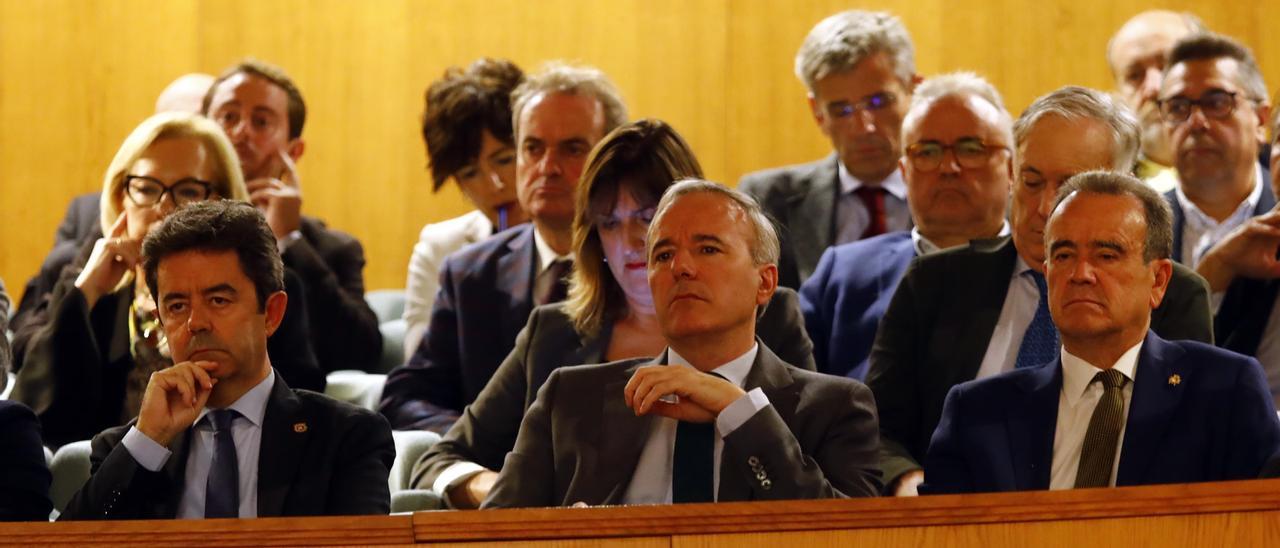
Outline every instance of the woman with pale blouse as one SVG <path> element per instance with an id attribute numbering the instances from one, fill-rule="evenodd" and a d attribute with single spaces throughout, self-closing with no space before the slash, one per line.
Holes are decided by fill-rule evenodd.
<path id="1" fill-rule="evenodd" d="M 667 123 L 648 118 L 624 125 L 607 135 L 592 151 L 579 184 L 575 212 L 573 250 L 576 258 L 567 301 L 535 308 L 511 352 L 479 395 L 449 431 L 417 464 L 412 475 L 417 488 L 433 489 L 456 508 L 476 508 L 490 490 L 506 454 L 513 448 L 523 415 L 550 374 L 557 367 L 660 355 L 665 347 L 647 280 L 645 236 L 659 198 L 677 179 L 702 177 L 702 170 L 688 145 Z M 805 332 L 796 293 L 780 288 L 764 311 L 756 329 L 762 341 L 788 363 L 813 370 L 812 345 Z"/>

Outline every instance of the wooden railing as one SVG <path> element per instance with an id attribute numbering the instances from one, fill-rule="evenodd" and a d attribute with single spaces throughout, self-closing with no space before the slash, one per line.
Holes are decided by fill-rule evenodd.
<path id="1" fill-rule="evenodd" d="M 682 547 L 852 545 L 1038 546 L 1049 545 L 1092 546 L 1280 546 L 1280 480 L 1255 481 L 1067 491 L 926 497 L 911 499 L 877 499 L 708 504 L 668 506 L 539 509 L 459 512 L 423 512 L 408 516 L 302 518 L 274 518 L 250 520 L 162 521 L 0 524 L 0 544 L 40 545 L 59 544 L 105 544 L 212 546 L 273 545 L 404 545 L 416 543 L 490 543 L 506 545 L 523 540 L 522 546 L 606 545 Z"/>

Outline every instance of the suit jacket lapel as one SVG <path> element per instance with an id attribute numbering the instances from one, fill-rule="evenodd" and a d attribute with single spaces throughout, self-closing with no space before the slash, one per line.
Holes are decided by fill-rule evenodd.
<path id="1" fill-rule="evenodd" d="M 801 272 L 801 278 L 807 278 L 812 272 L 824 250 L 832 244 L 835 224 L 835 202 L 838 198 L 837 170 L 836 166 L 837 158 L 834 154 L 825 161 L 820 163 L 815 169 L 810 180 L 809 191 L 791 203 L 788 215 L 790 222 L 790 241 L 797 260 L 797 266 Z"/>
<path id="2" fill-rule="evenodd" d="M 666 363 L 666 352 L 651 362 L 637 362 L 616 378 L 608 382 L 599 394 L 601 400 L 599 413 L 591 413 L 594 424 L 589 431 L 598 432 L 600 441 L 596 464 L 598 468 L 590 481 L 581 484 L 591 492 L 573 497 L 575 501 L 582 500 L 592 504 L 620 504 L 631 480 L 645 443 L 655 420 L 652 416 L 638 417 L 626 404 L 622 396 L 625 385 L 639 366 Z"/>
<path id="3" fill-rule="evenodd" d="M 799 396 L 792 387 L 794 381 L 787 369 L 785 363 L 756 337 L 759 350 L 751 369 L 744 381 L 744 390 L 749 391 L 759 386 L 774 409 L 788 425 L 794 416 Z M 741 480 L 738 468 L 726 465 L 728 461 L 722 453 L 719 474 L 720 480 L 717 501 L 745 501 L 751 499 L 751 488 L 749 484 Z"/>
<path id="4" fill-rule="evenodd" d="M 512 238 L 507 245 L 509 251 L 498 258 L 494 296 L 505 295 L 505 302 L 500 301 L 493 304 L 498 310 L 503 327 L 501 331 L 495 332 L 495 340 L 513 339 L 527 321 L 534 304 L 532 292 L 534 284 L 536 248 L 533 235 L 533 225 L 529 223 L 522 233 Z M 493 367 L 505 357 L 504 353 L 496 358 Z"/>
<path id="5" fill-rule="evenodd" d="M 1061 363 L 1059 359 L 1034 370 L 1031 376 L 1024 378 L 1021 387 L 1024 391 L 1022 403 L 1007 406 L 1008 415 L 1006 420 L 1015 485 L 1009 487 L 1018 490 L 1047 490 L 1050 485 L 1053 449 L 1058 407 L 1062 383 Z"/>
<path id="6" fill-rule="evenodd" d="M 1116 482 L 1117 486 L 1140 484 L 1157 453 L 1161 450 L 1160 442 L 1171 420 L 1184 392 L 1183 384 L 1167 382 L 1173 375 L 1186 376 L 1186 367 L 1180 361 L 1183 351 L 1148 331 L 1136 368 L 1135 383 L 1129 407 Z"/>
<path id="7" fill-rule="evenodd" d="M 1011 239 L 1006 237 L 994 253 L 976 255 L 975 258 L 985 262 L 974 269 L 982 274 L 978 276 L 956 276 L 961 280 L 966 280 L 966 288 L 956 288 L 963 300 L 956 309 L 965 311 L 964 322 L 968 327 L 964 330 L 968 335 L 957 341 L 954 363 L 962 364 L 964 368 L 948 368 L 960 374 L 951 384 L 967 381 L 976 378 L 1002 310 L 1017 260 L 1017 251 Z M 977 245 L 986 245 L 994 242 L 985 242 Z"/>
<path id="8" fill-rule="evenodd" d="M 274 373 L 277 377 L 265 410 L 261 433 L 258 474 L 258 517 L 272 517 L 284 515 L 284 503 L 294 482 L 307 447 L 309 429 L 301 407 L 301 402 L 278 374 Z"/>
<path id="9" fill-rule="evenodd" d="M 1183 259 L 1181 255 L 1183 244 L 1183 239 L 1182 235 L 1185 222 L 1184 212 L 1176 195 L 1176 191 L 1171 190 L 1163 195 L 1167 202 L 1170 204 L 1173 216 L 1172 223 L 1173 240 L 1172 251 L 1172 259 L 1179 262 Z"/>

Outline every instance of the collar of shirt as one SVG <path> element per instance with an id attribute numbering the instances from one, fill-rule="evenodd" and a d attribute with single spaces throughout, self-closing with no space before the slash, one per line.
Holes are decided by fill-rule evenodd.
<path id="1" fill-rule="evenodd" d="M 753 343 L 752 347 L 745 353 L 714 369 L 709 372 L 717 374 L 741 388 L 744 384 L 758 353 L 759 348 L 758 343 Z M 667 348 L 667 356 L 669 364 L 692 367 L 690 363 L 673 349 Z"/>
<path id="2" fill-rule="evenodd" d="M 554 261 L 563 259 L 572 260 L 573 254 L 563 255 L 558 255 L 550 246 L 542 236 L 535 226 L 533 230 L 535 246 L 539 263 L 537 272 L 534 274 L 540 273 L 547 269 Z"/>
<path id="3" fill-rule="evenodd" d="M 1092 365 L 1086 361 L 1070 353 L 1063 347 L 1061 351 L 1061 359 L 1063 375 L 1062 390 L 1068 404 L 1073 407 L 1084 395 L 1097 373 L 1103 370 Z M 1136 378 L 1136 364 L 1143 342 L 1141 341 L 1129 349 L 1112 365 L 1112 369 L 1118 370 L 1132 383 Z"/>
<path id="4" fill-rule="evenodd" d="M 1015 263 L 1011 279 L 1016 280 L 1020 279 L 1028 271 L 1032 270 L 1028 263 L 1026 263 L 1020 254 L 1016 254 L 1015 259 Z"/>
<path id="5" fill-rule="evenodd" d="M 885 190 L 891 195 L 903 201 L 907 201 L 907 188 L 900 169 L 894 169 L 886 178 L 877 185 Z M 843 163 L 837 160 L 838 176 L 841 188 L 841 194 L 849 194 L 866 184 L 849 173 Z"/>
<path id="6" fill-rule="evenodd" d="M 275 377 L 274 370 L 270 370 L 264 379 L 227 407 L 236 411 L 243 417 L 247 419 L 256 426 L 261 427 L 264 418 L 266 405 L 274 386 Z M 195 425 L 201 425 L 205 428 L 211 428 L 210 424 L 201 422 L 204 417 L 212 409 L 205 407 L 198 416 Z"/>
<path id="7" fill-rule="evenodd" d="M 1181 185 L 1175 188 L 1175 192 L 1184 212 L 1187 224 L 1196 230 L 1203 231 L 1215 229 L 1221 226 L 1235 226 L 1252 216 L 1252 212 L 1258 205 L 1262 191 L 1262 181 L 1261 166 L 1255 162 L 1254 168 L 1253 188 L 1244 201 L 1240 203 L 1234 212 L 1220 223 L 1199 209 L 1187 196 L 1183 191 Z"/>
<path id="8" fill-rule="evenodd" d="M 941 248 L 925 237 L 920 233 L 918 224 L 911 229 L 911 235 L 915 251 L 917 256 L 923 256 L 947 249 L 961 247 L 968 244 L 963 244 L 946 248 Z M 1010 224 L 1006 220 L 1002 222 L 1002 226 L 996 237 L 1008 236 L 1011 232 Z"/>

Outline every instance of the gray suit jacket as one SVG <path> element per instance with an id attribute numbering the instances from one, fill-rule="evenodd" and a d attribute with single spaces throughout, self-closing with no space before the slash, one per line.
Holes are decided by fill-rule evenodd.
<path id="1" fill-rule="evenodd" d="M 583 336 L 576 331 L 563 305 L 559 303 L 537 307 L 530 315 L 528 322 L 516 339 L 515 348 L 506 358 L 474 402 L 470 404 L 441 440 L 422 455 L 413 470 L 413 484 L 422 489 L 431 489 L 439 476 L 452 465 L 459 462 L 473 462 L 491 470 L 500 470 L 505 456 L 514 447 L 521 420 L 552 371 L 563 366 L 603 363 L 611 338 L 610 323 L 594 336 Z M 757 334 L 767 347 L 779 349 L 778 353 L 785 362 L 811 371 L 815 369 L 812 344 L 805 330 L 797 293 L 785 288 L 779 288 L 756 325 Z"/>
<path id="2" fill-rule="evenodd" d="M 814 373 L 788 366 L 763 344 L 744 384 L 748 390 L 759 386 L 771 403 L 724 439 L 720 470 L 719 501 L 772 500 L 875 496 L 881 485 L 876 465 L 878 443 L 875 404 L 868 389 L 858 381 Z M 484 507 L 566 506 L 579 502 L 596 505 L 621 503 L 652 425 L 659 419 L 652 416 L 637 417 L 626 405 L 622 395 L 625 384 L 639 366 L 666 362 L 665 354 L 654 360 L 638 359 L 558 369 L 551 374 L 522 423 L 519 436 Z"/>
<path id="3" fill-rule="evenodd" d="M 882 468 L 886 484 L 890 484 L 902 473 L 919 468 L 942 414 L 943 403 L 951 387 L 976 377 L 1002 310 L 1018 255 L 1010 237 L 972 241 L 968 247 L 940 252 L 916 259 L 906 272 L 880 324 L 872 350 L 867 382 L 873 391 L 882 417 L 881 430 L 883 451 Z M 1162 304 L 1152 312 L 1151 329 L 1167 340 L 1194 340 L 1211 344 L 1213 340 L 1207 283 L 1193 271 L 1176 263 Z"/>
<path id="4" fill-rule="evenodd" d="M 837 156 L 833 153 L 825 158 L 809 163 L 766 170 L 744 175 L 739 184 L 739 189 L 753 196 L 777 224 L 781 246 L 781 253 L 778 264 L 779 274 L 779 285 L 798 290 L 801 284 L 813 273 L 824 250 L 833 244 L 835 228 L 835 205 L 838 195 Z"/>

